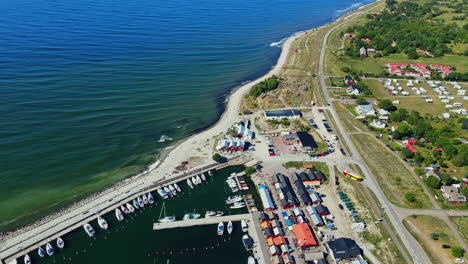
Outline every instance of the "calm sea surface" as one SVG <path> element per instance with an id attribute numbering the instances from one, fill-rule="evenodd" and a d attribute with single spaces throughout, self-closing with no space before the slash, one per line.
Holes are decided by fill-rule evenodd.
<path id="1" fill-rule="evenodd" d="M 255 0 L 152 1 L 146 0 L 123 1 L 107 0 L 96 1 L 46 0 L 1 0 L 0 5 L 0 96 L 2 100 L 0 107 L 0 230 L 5 231 L 26 223 L 74 200 L 136 173 L 157 159 L 158 153 L 173 142 L 214 123 L 222 112 L 225 96 L 240 83 L 260 76 L 273 66 L 281 50 L 273 44 L 298 31 L 326 24 L 340 15 L 373 0 L 286 0 L 269 1 Z M 158 142 L 162 135 L 168 135 L 173 141 Z"/>

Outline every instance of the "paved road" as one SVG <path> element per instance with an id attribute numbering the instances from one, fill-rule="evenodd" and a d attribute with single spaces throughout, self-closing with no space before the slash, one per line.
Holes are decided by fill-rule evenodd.
<path id="1" fill-rule="evenodd" d="M 334 119 L 336 124 L 342 135 L 342 140 L 344 140 L 350 149 L 351 153 L 353 159 L 358 162 L 363 171 L 366 178 L 365 182 L 369 188 L 373 190 L 388 216 L 396 231 L 400 236 L 401 240 L 407 249 L 415 263 L 432 263 L 422 248 L 414 239 L 401 222 L 397 214 L 390 203 L 385 196 L 379 185 L 378 185 L 369 168 L 360 155 L 343 126 L 332 104 L 328 108 Z M 356 15 L 346 21 L 343 21 L 337 24 L 328 30 L 323 39 L 320 55 L 319 68 L 319 76 L 322 93 L 327 104 L 331 102 L 326 88 L 324 72 L 324 66 L 325 54 L 329 36 L 332 32 L 340 26 L 354 19 Z"/>

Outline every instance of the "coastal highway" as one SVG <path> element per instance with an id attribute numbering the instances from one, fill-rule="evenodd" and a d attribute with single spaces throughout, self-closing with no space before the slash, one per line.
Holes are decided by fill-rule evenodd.
<path id="1" fill-rule="evenodd" d="M 369 168 L 360 155 L 341 122 L 337 113 L 329 97 L 325 82 L 324 69 L 325 54 L 329 37 L 331 33 L 339 27 L 347 23 L 357 17 L 356 15 L 341 22 L 339 22 L 328 30 L 324 36 L 322 42 L 322 46 L 320 51 L 319 66 L 319 78 L 323 96 L 324 96 L 326 104 L 330 104 L 330 106 L 324 108 L 329 109 L 336 123 L 337 127 L 341 132 L 342 138 L 347 144 L 351 151 L 350 155 L 355 162 L 359 164 L 363 171 L 366 179 L 365 182 L 371 190 L 373 190 L 377 198 L 381 204 L 393 226 L 399 235 L 402 242 L 408 251 L 414 263 L 432 263 L 422 248 L 406 229 L 400 220 L 392 205 L 385 196 Z M 378 7 L 380 5 L 376 5 L 374 8 Z"/>

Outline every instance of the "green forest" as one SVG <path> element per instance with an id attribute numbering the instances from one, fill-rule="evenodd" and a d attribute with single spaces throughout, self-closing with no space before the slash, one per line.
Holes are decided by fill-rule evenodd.
<path id="1" fill-rule="evenodd" d="M 250 96 L 257 97 L 264 93 L 271 91 L 277 88 L 280 82 L 278 78 L 274 74 L 273 76 L 253 86 L 249 93 Z"/>
<path id="2" fill-rule="evenodd" d="M 420 55 L 415 51 L 419 49 L 431 52 L 433 56 L 438 57 L 452 52 L 448 44 L 453 43 L 468 43 L 468 23 L 461 27 L 454 23 L 445 23 L 434 18 L 447 11 L 440 9 L 438 1 L 425 2 L 420 4 L 415 2 L 406 1 L 400 2 L 393 0 L 387 0 L 385 10 L 379 14 L 368 15 L 368 21 L 363 25 L 359 25 L 348 28 L 347 33 L 353 33 L 357 36 L 351 41 L 352 45 L 348 46 L 345 51 L 345 55 L 355 58 L 359 57 L 359 49 L 362 47 L 373 48 L 379 51 L 375 56 L 384 56 L 396 53 L 406 53 L 410 59 L 417 59 Z M 463 3 L 456 3 L 449 7 L 455 8 L 455 12 L 467 12 Z M 360 39 L 367 38 L 371 40 L 369 44 Z M 459 19 L 466 19 L 465 15 L 462 13 Z M 468 56 L 468 51 L 463 53 Z"/>

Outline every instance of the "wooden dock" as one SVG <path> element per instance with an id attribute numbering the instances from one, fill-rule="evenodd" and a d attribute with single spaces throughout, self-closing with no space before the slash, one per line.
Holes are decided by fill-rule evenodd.
<path id="1" fill-rule="evenodd" d="M 251 214 L 241 214 L 239 215 L 230 215 L 218 217 L 204 218 L 197 219 L 193 220 L 187 220 L 170 222 L 162 223 L 153 223 L 153 230 L 157 231 L 158 230 L 178 228 L 182 228 L 187 227 L 205 225 L 211 225 L 218 224 L 222 222 L 226 223 L 230 221 L 233 222 L 237 222 L 243 220 L 251 219 Z"/>

